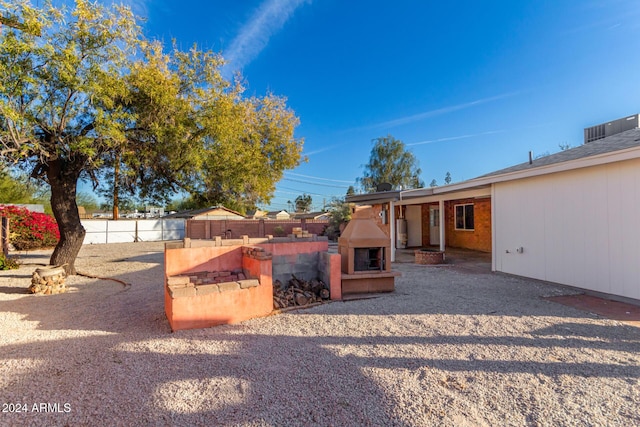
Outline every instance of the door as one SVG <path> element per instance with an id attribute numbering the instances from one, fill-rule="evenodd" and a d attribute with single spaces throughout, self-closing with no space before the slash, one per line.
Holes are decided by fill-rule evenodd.
<path id="1" fill-rule="evenodd" d="M 422 247 L 422 205 L 414 206 L 408 205 L 405 212 L 406 216 L 407 224 L 407 232 L 408 236 L 407 247 Z"/>
<path id="2" fill-rule="evenodd" d="M 430 245 L 440 245 L 440 211 L 438 207 L 432 206 L 429 209 L 429 227 Z"/>

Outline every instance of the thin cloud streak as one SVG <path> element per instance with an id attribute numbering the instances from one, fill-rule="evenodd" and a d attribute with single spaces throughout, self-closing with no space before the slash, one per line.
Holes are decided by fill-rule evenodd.
<path id="1" fill-rule="evenodd" d="M 114 4 L 119 4 L 117 5 L 123 4 L 129 7 L 136 17 L 147 18 L 149 14 L 149 4 L 150 0 L 112 0 L 107 3 Z"/>
<path id="2" fill-rule="evenodd" d="M 428 111 L 421 113 L 372 125 L 368 128 L 394 127 L 422 120 L 428 118 L 445 114 L 469 108 L 518 95 L 521 92 L 517 91 L 518 92 L 513 92 L 476 100 L 469 102 Z"/>
<path id="3" fill-rule="evenodd" d="M 487 135 L 502 133 L 506 132 L 506 130 L 495 130 L 493 131 L 488 131 L 479 133 L 448 137 L 440 138 L 432 140 L 429 140 L 406 144 L 406 146 L 414 146 L 442 142 L 457 140 L 470 138 Z"/>
<path id="4" fill-rule="evenodd" d="M 285 175 L 289 175 L 299 177 L 307 178 L 325 181 L 342 183 L 346 183 L 351 184 L 353 181 L 340 180 L 325 178 L 315 176 L 305 175 L 287 171 L 284 171 Z"/>
<path id="5" fill-rule="evenodd" d="M 334 149 L 335 148 L 341 146 L 340 144 L 336 144 L 334 145 L 333 145 L 318 149 L 313 151 L 307 152 L 302 152 L 303 156 L 311 156 L 317 154 Z"/>
<path id="6" fill-rule="evenodd" d="M 229 48 L 222 54 L 227 62 L 223 70 L 225 74 L 232 74 L 233 72 L 241 69 L 255 59 L 268 44 L 270 38 L 281 29 L 293 14 L 298 7 L 304 3 L 310 3 L 311 0 L 266 0 L 260 6 L 248 22 L 243 25 L 238 34 L 231 43 Z"/>

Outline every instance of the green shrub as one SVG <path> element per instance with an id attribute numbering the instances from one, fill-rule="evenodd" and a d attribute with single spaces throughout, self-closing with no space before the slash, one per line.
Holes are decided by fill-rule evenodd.
<path id="1" fill-rule="evenodd" d="M 1 251 L 0 253 L 0 270 L 4 270 L 17 269 L 19 266 L 18 262 L 14 259 L 10 257 L 6 257 Z"/>
<path id="2" fill-rule="evenodd" d="M 59 231 L 56 221 L 50 216 L 46 214 L 36 212 L 32 212 L 27 209 L 11 205 L 0 205 L 0 216 L 5 216 L 9 218 L 9 240 L 16 250 L 29 250 L 52 247 L 56 245 L 59 239 Z"/>

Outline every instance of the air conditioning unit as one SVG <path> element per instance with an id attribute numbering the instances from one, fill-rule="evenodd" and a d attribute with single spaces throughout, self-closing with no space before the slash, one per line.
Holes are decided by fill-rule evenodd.
<path id="1" fill-rule="evenodd" d="M 629 130 L 640 127 L 640 114 L 636 114 L 631 116 L 630 116 L 594 126 L 584 129 L 584 144 L 594 141 Z"/>

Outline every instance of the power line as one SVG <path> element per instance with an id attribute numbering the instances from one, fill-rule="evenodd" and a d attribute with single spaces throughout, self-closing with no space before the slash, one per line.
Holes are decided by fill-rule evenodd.
<path id="1" fill-rule="evenodd" d="M 282 180 L 287 181 L 312 185 L 327 187 L 340 188 L 348 189 L 348 186 L 320 183 L 316 183 L 308 181 L 298 180 L 290 178 L 282 178 Z"/>
<path id="2" fill-rule="evenodd" d="M 294 173 L 292 172 L 285 172 L 285 174 L 287 174 L 300 177 L 308 178 L 320 180 L 332 182 L 335 182 L 352 184 L 354 183 L 352 181 L 338 180 L 325 178 L 312 176 Z"/>
<path id="3" fill-rule="evenodd" d="M 284 187 L 281 186 L 278 188 L 293 191 L 298 192 L 294 194 L 306 194 L 318 196 L 323 197 L 332 197 L 334 196 L 325 195 L 327 194 L 314 193 L 306 191 Z"/>

